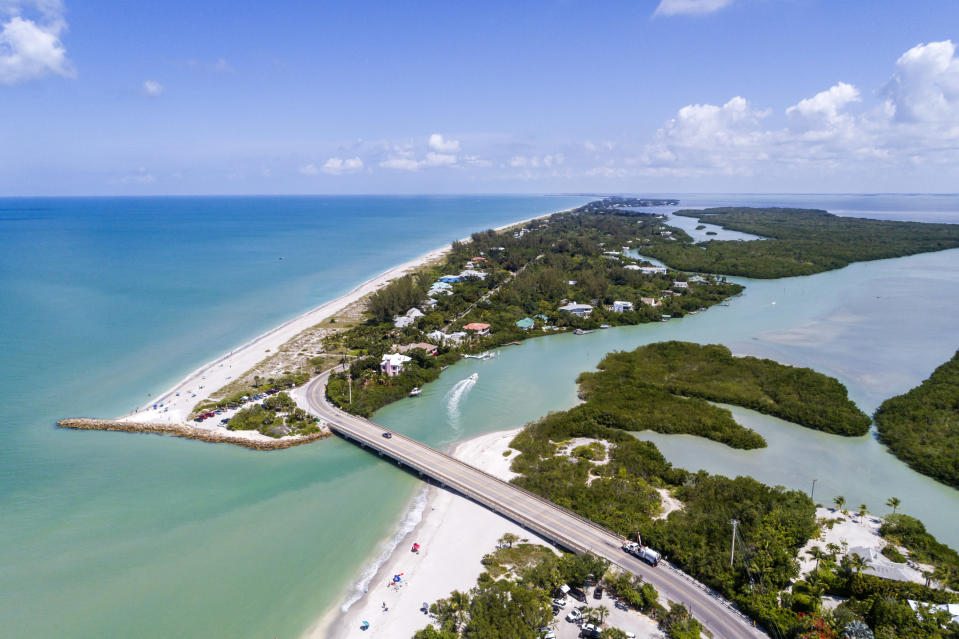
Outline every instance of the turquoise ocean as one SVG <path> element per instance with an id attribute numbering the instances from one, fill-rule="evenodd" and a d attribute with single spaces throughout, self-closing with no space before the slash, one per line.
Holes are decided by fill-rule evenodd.
<path id="1" fill-rule="evenodd" d="M 115 416 L 144 403 L 194 369 L 285 320 L 343 293 L 367 278 L 469 233 L 586 202 L 590 197 L 498 196 L 341 197 L 0 198 L 0 500 L 0 635 L 40 637 L 297 637 L 325 612 L 350 600 L 398 531 L 416 522 L 418 480 L 337 438 L 287 450 L 266 453 L 167 437 L 59 430 L 53 422 L 62 416 Z M 537 339 L 501 351 L 496 359 L 457 363 L 418 397 L 380 410 L 376 420 L 440 448 L 481 433 L 512 427 L 575 403 L 575 375 L 594 366 L 605 353 L 667 338 L 726 343 L 736 352 L 760 355 L 819 369 L 844 381 L 858 405 L 869 413 L 883 400 L 918 383 L 959 348 L 959 250 L 850 266 L 811 277 L 745 282 L 746 293 L 726 307 L 667 323 Z M 766 482 L 807 490 L 816 478 L 816 498 L 827 503 L 836 493 L 881 513 L 885 499 L 895 494 L 943 540 L 959 547 L 959 493 L 915 474 L 884 451 L 871 435 L 851 440 L 817 433 L 744 410 L 736 416 L 764 434 L 771 446 L 759 451 L 734 451 L 689 437 L 638 434 L 654 440 L 677 465 L 731 474 L 751 474 Z M 758 205 L 818 207 L 843 215 L 959 223 L 959 195 L 680 195 L 683 206 Z M 480 374 L 476 384 L 462 383 L 473 371 Z"/>

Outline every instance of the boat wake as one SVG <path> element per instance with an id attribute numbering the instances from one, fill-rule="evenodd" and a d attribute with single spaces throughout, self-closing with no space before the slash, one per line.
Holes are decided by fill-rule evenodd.
<path id="1" fill-rule="evenodd" d="M 478 374 L 474 373 L 467 378 L 456 383 L 447 394 L 447 413 L 449 421 L 455 428 L 458 428 L 460 416 L 460 403 L 465 396 L 475 385 L 478 379 Z"/>
<path id="2" fill-rule="evenodd" d="M 424 487 L 415 497 L 412 504 L 406 514 L 397 527 L 395 534 L 385 543 L 382 550 L 372 562 L 366 567 L 354 586 L 353 590 L 341 607 L 341 611 L 345 613 L 351 606 L 368 592 L 370 583 L 380 569 L 389 559 L 403 538 L 413 530 L 421 521 L 427 502 L 427 493 L 428 487 Z"/>

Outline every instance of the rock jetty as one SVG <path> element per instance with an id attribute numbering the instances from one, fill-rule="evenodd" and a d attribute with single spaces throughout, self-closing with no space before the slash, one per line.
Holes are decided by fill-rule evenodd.
<path id="1" fill-rule="evenodd" d="M 178 423 L 173 424 L 81 418 L 62 419 L 57 422 L 60 427 L 84 430 L 100 430 L 158 434 L 169 435 L 215 443 L 227 443 L 257 450 L 270 450 L 283 449 L 312 442 L 330 436 L 330 432 L 326 428 L 315 434 L 291 436 L 275 439 L 264 436 L 256 437 L 235 432 L 205 429 Z"/>

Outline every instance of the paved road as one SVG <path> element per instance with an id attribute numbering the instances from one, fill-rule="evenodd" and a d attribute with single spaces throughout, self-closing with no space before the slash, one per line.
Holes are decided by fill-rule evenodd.
<path id="1" fill-rule="evenodd" d="M 398 433 L 393 433 L 391 438 L 382 437 L 387 429 L 363 418 L 343 412 L 326 400 L 325 386 L 329 375 L 329 371 L 308 384 L 305 395 L 310 409 L 340 435 L 389 457 L 514 521 L 560 546 L 577 553 L 590 552 L 606 559 L 653 584 L 660 594 L 673 601 L 684 603 L 717 639 L 739 639 L 767 636 L 754 628 L 749 621 L 725 602 L 685 575 L 663 563 L 653 568 L 621 550 L 624 538 L 592 522 L 531 493 L 499 479 L 474 467 Z"/>

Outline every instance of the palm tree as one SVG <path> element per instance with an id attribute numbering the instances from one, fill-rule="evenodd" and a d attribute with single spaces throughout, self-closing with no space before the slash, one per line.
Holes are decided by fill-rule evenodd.
<path id="1" fill-rule="evenodd" d="M 836 506 L 836 510 L 841 510 L 846 502 L 845 497 L 841 496 L 836 496 L 833 501 Z"/>
<path id="2" fill-rule="evenodd" d="M 867 506 L 864 504 L 860 504 L 859 509 L 859 519 L 860 523 L 862 522 L 862 518 L 866 515 L 868 514 Z"/>
<path id="3" fill-rule="evenodd" d="M 807 550 L 807 555 L 816 560 L 816 566 L 815 570 L 818 571 L 820 562 L 826 555 L 823 551 L 819 546 L 813 546 L 808 552 Z"/>
<path id="4" fill-rule="evenodd" d="M 896 497 L 892 497 L 887 500 L 886 505 L 893 509 L 893 514 L 895 514 L 898 508 L 901 504 L 900 499 Z"/>
<path id="5" fill-rule="evenodd" d="M 861 574 L 863 569 L 866 567 L 867 563 L 865 559 L 861 556 L 857 554 L 853 553 L 846 556 L 851 568 L 857 573 L 855 574 Z"/>
<path id="6" fill-rule="evenodd" d="M 600 605 L 595 609 L 596 614 L 599 619 L 600 625 L 603 625 L 610 612 L 608 608 L 604 605 Z"/>
<path id="7" fill-rule="evenodd" d="M 584 607 L 581 612 L 584 619 L 588 622 L 592 622 L 596 611 L 593 607 Z"/>
<path id="8" fill-rule="evenodd" d="M 470 598 L 469 594 L 454 589 L 451 593 L 448 601 L 452 612 L 455 626 L 458 630 L 464 625 L 467 619 L 467 612 L 470 602 Z"/>
<path id="9" fill-rule="evenodd" d="M 505 533 L 497 542 L 502 546 L 507 546 L 511 548 L 514 543 L 519 540 L 518 536 L 512 533 Z"/>

